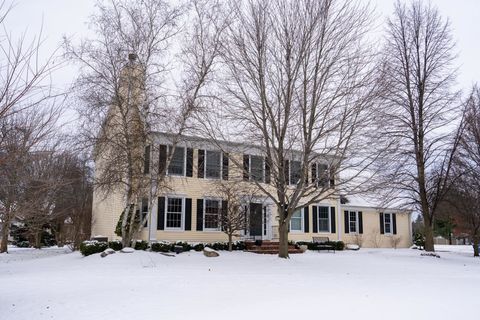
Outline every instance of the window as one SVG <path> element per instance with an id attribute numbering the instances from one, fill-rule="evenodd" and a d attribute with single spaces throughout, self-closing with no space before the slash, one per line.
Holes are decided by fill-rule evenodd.
<path id="1" fill-rule="evenodd" d="M 391 213 L 384 213 L 384 230 L 385 234 L 391 234 L 392 232 L 392 217 Z"/>
<path id="2" fill-rule="evenodd" d="M 318 186 L 327 188 L 329 186 L 329 182 L 328 167 L 326 164 L 318 164 L 318 168 L 317 172 L 318 178 Z"/>
<path id="3" fill-rule="evenodd" d="M 357 212 L 353 211 L 350 211 L 349 214 L 349 229 L 350 233 L 356 233 L 357 231 Z"/>
<path id="4" fill-rule="evenodd" d="M 325 206 L 319 206 L 318 209 L 318 232 L 330 232 L 330 222 L 329 207 Z"/>
<path id="5" fill-rule="evenodd" d="M 220 222 L 221 206 L 221 202 L 218 200 L 205 199 L 204 202 L 204 230 L 216 230 L 214 231 L 220 230 Z"/>
<path id="6" fill-rule="evenodd" d="M 206 159 L 205 174 L 206 178 L 208 178 L 219 179 L 221 174 L 221 152 L 217 151 L 206 151 Z"/>
<path id="7" fill-rule="evenodd" d="M 144 174 L 148 174 L 150 169 L 150 146 L 146 146 L 144 152 Z"/>
<path id="8" fill-rule="evenodd" d="M 141 219 L 142 221 L 147 217 L 148 213 L 148 199 L 146 198 L 142 198 L 141 207 Z M 148 225 L 148 220 L 145 220 L 144 227 L 147 227 Z"/>
<path id="9" fill-rule="evenodd" d="M 166 228 L 169 229 L 182 229 L 183 207 L 183 199 L 181 198 L 169 198 L 167 199 L 166 218 Z"/>
<path id="10" fill-rule="evenodd" d="M 185 148 L 181 147 L 176 147 L 175 149 L 168 168 L 168 174 L 171 175 L 176 175 L 183 176 L 185 173 Z"/>
<path id="11" fill-rule="evenodd" d="M 298 210 L 293 213 L 293 214 L 290 221 L 290 231 L 297 232 L 302 232 L 303 230 L 303 216 L 301 210 Z"/>
<path id="12" fill-rule="evenodd" d="M 264 166 L 263 157 L 261 156 L 250 156 L 250 180 L 261 182 L 263 182 L 263 172 Z"/>
<path id="13" fill-rule="evenodd" d="M 290 164 L 290 184 L 294 184 L 293 185 L 297 184 L 301 177 L 301 162 L 299 161 L 291 161 Z"/>

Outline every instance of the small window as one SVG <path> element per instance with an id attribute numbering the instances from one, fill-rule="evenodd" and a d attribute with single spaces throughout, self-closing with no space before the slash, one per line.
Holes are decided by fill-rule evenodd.
<path id="1" fill-rule="evenodd" d="M 329 207 L 323 206 L 319 206 L 318 209 L 318 216 L 319 214 L 318 221 L 318 231 L 321 232 L 330 232 L 330 222 Z"/>
<path id="2" fill-rule="evenodd" d="M 142 201 L 141 206 L 142 204 L 141 215 L 141 219 L 142 221 L 145 220 L 144 226 L 145 227 L 149 226 L 148 225 L 148 220 L 146 220 L 145 219 L 148 215 L 148 200 L 147 198 L 143 198 Z"/>
<path id="3" fill-rule="evenodd" d="M 206 159 L 205 174 L 206 178 L 219 179 L 221 174 L 221 152 L 217 151 L 206 151 Z"/>
<path id="4" fill-rule="evenodd" d="M 263 176 L 264 176 L 263 172 L 264 168 L 264 164 L 263 157 L 261 156 L 250 156 L 250 179 L 254 181 L 261 182 L 263 182 Z"/>
<path id="5" fill-rule="evenodd" d="M 318 186 L 321 187 L 327 188 L 329 185 L 329 175 L 328 166 L 325 164 L 318 164 L 317 177 L 318 175 Z"/>
<path id="6" fill-rule="evenodd" d="M 392 221 L 391 214 L 389 213 L 384 213 L 384 230 L 385 234 L 391 234 L 392 232 Z"/>
<path id="7" fill-rule="evenodd" d="M 183 199 L 181 198 L 168 198 L 167 200 L 166 217 L 166 228 L 169 229 L 182 229 L 183 207 Z"/>
<path id="8" fill-rule="evenodd" d="M 303 217 L 301 213 L 301 210 L 298 210 L 293 213 L 293 214 L 290 221 L 290 231 L 297 232 L 302 232 L 303 230 Z"/>
<path id="9" fill-rule="evenodd" d="M 218 200 L 214 200 L 206 199 L 204 202 L 204 230 L 213 230 L 217 231 L 220 230 L 220 222 L 221 206 L 221 202 Z"/>
<path id="10" fill-rule="evenodd" d="M 350 211 L 349 214 L 349 228 L 350 233 L 357 233 L 357 212 L 353 211 Z"/>
<path id="11" fill-rule="evenodd" d="M 295 185 L 298 183 L 301 177 L 301 162 L 299 161 L 290 161 L 290 184 Z"/>
<path id="12" fill-rule="evenodd" d="M 168 174 L 171 175 L 184 176 L 185 174 L 185 148 L 181 147 L 176 147 L 174 151 L 173 155 L 168 168 Z"/>

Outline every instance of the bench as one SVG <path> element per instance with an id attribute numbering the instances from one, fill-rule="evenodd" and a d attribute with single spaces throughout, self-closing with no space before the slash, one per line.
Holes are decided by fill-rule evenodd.
<path id="1" fill-rule="evenodd" d="M 327 237 L 312 237 L 312 241 L 314 244 L 314 250 L 318 250 L 318 251 L 322 250 L 326 250 L 328 251 L 332 250 L 335 254 L 335 246 L 331 244 L 329 238 Z"/>

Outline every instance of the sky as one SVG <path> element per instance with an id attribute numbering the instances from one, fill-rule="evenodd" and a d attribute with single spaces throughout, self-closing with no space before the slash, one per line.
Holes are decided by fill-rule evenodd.
<path id="1" fill-rule="evenodd" d="M 45 40 L 42 53 L 46 56 L 50 52 L 58 48 L 64 35 L 77 39 L 91 35 L 87 24 L 89 16 L 95 12 L 95 0 L 7 0 L 7 3 L 15 3 L 15 7 L 9 15 L 5 27 L 14 35 L 19 35 L 25 32 L 29 35 L 38 34 L 38 30 L 43 26 L 42 36 Z M 456 49 L 458 53 L 457 65 L 459 69 L 458 80 L 458 88 L 467 92 L 475 81 L 480 82 L 480 0 L 433 0 L 430 2 L 438 8 L 442 16 L 450 20 L 453 32 L 453 36 L 457 44 Z M 385 25 L 384 21 L 393 11 L 394 0 L 371 0 L 370 4 L 375 7 L 378 18 L 377 34 L 381 34 L 381 30 Z M 54 83 L 60 87 L 68 86 L 75 78 L 76 69 L 67 67 L 55 73 Z"/>

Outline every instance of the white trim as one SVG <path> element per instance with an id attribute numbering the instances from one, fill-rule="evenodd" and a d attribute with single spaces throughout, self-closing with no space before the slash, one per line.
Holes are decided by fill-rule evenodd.
<path id="1" fill-rule="evenodd" d="M 222 180 L 223 176 L 223 152 L 220 150 L 214 150 L 200 149 L 204 151 L 204 156 L 203 175 L 204 179 L 208 180 L 212 180 L 214 181 L 218 180 Z M 219 176 L 218 178 L 212 177 L 207 177 L 207 153 L 210 152 L 219 152 L 220 154 L 219 172 Z"/>
<path id="2" fill-rule="evenodd" d="M 220 219 L 222 207 L 222 203 L 223 199 L 219 198 L 211 197 L 204 197 L 203 199 L 202 197 L 203 203 L 203 212 L 202 227 L 202 231 L 205 232 L 217 232 L 215 233 L 221 232 L 221 223 Z M 219 208 L 220 212 L 217 214 L 219 215 L 218 228 L 212 229 L 214 228 L 206 228 L 205 225 L 205 220 L 206 200 L 214 201 L 218 201 L 219 203 Z"/>
<path id="3" fill-rule="evenodd" d="M 172 158 L 171 158 L 169 163 L 166 169 L 166 174 L 167 176 L 178 177 L 186 177 L 187 151 L 188 148 L 185 146 L 175 146 L 175 150 L 178 148 L 183 148 L 184 152 L 183 153 L 183 174 L 173 174 L 169 173 L 169 167 L 173 158 L 174 154 L 172 154 Z M 167 158 L 172 147 L 171 145 L 167 145 Z M 193 167 L 193 162 L 192 165 Z"/>
<path id="4" fill-rule="evenodd" d="M 301 225 L 301 229 L 299 230 L 293 230 L 291 224 L 293 216 L 293 214 L 291 218 L 290 217 L 289 226 L 289 233 L 293 233 L 297 234 L 301 233 L 305 233 L 304 216 L 304 212 L 305 208 L 303 208 L 298 211 L 300 211 Z"/>
<path id="5" fill-rule="evenodd" d="M 384 234 L 387 235 L 393 235 L 393 215 L 394 214 L 390 213 L 383 212 L 383 224 Z M 386 215 L 389 215 L 390 217 L 390 223 L 389 221 L 390 228 L 390 232 L 387 232 L 386 229 L 386 220 L 385 222 Z"/>
<path id="6" fill-rule="evenodd" d="M 181 231 L 185 231 L 185 199 L 187 199 L 183 196 L 170 195 L 166 196 L 165 195 L 165 199 L 164 220 L 164 231 L 172 231 L 176 232 Z M 168 201 L 170 198 L 174 199 L 181 199 L 181 206 L 182 204 L 181 213 L 181 226 L 182 227 L 178 228 L 167 227 L 168 207 Z"/>
<path id="7" fill-rule="evenodd" d="M 321 204 L 317 204 L 317 233 L 324 234 L 331 234 L 331 205 Z M 320 231 L 320 217 L 319 212 L 320 212 L 319 208 L 321 207 L 325 207 L 327 208 L 328 216 L 328 231 Z"/>

